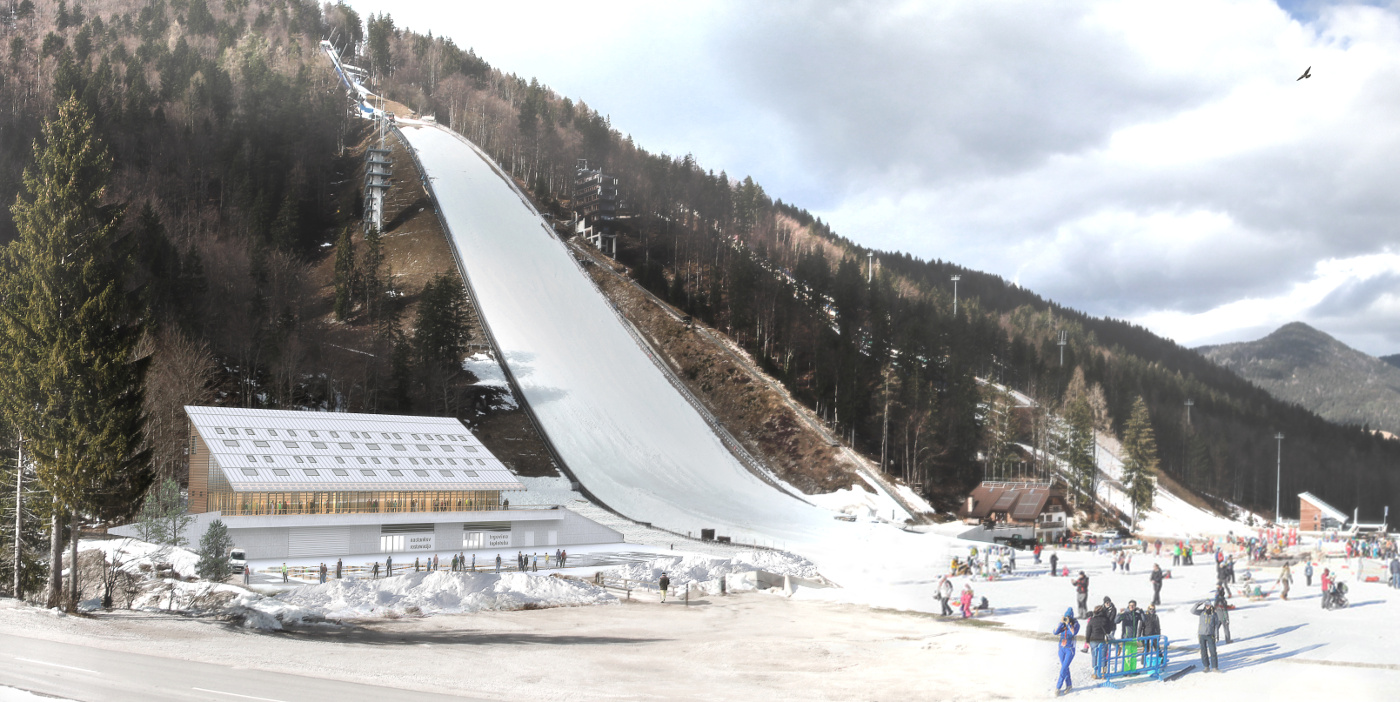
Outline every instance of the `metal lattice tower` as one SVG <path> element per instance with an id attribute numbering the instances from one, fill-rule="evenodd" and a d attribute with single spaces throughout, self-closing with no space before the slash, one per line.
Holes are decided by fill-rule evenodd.
<path id="1" fill-rule="evenodd" d="M 388 126 L 386 117 L 381 105 L 378 115 L 378 146 L 366 149 L 364 224 L 366 232 L 372 227 L 383 230 L 384 202 L 387 191 L 390 187 L 392 162 L 389 158 L 390 151 L 386 144 Z"/>

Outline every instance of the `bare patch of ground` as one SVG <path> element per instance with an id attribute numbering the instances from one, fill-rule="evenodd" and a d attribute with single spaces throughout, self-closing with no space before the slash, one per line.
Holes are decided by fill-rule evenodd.
<path id="1" fill-rule="evenodd" d="M 683 314 L 663 305 L 633 284 L 619 265 L 584 244 L 574 248 L 590 265 L 585 266 L 598 286 L 659 351 L 690 390 L 748 451 L 766 463 L 779 477 L 808 494 L 826 493 L 856 485 L 864 486 L 840 450 L 805 423 L 778 392 L 737 362 L 727 349 L 709 337 L 688 328 L 679 318 Z"/>

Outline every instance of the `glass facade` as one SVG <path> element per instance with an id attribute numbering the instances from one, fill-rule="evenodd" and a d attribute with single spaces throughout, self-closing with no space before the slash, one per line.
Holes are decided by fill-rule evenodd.
<path id="1" fill-rule="evenodd" d="M 332 492 L 234 492 L 225 490 L 215 491 L 211 490 L 208 497 L 208 511 L 220 511 L 226 516 L 333 514 L 374 513 L 419 513 L 502 510 L 501 492 L 496 490 L 470 491 L 376 491 Z"/>

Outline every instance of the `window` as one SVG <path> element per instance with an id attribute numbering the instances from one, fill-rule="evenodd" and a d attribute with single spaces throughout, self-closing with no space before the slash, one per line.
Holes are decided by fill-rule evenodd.
<path id="1" fill-rule="evenodd" d="M 392 435 L 394 439 L 400 439 L 402 438 L 400 434 L 398 433 L 393 433 L 393 435 Z"/>
<path id="2" fill-rule="evenodd" d="M 339 438 L 339 436 L 338 432 L 332 431 L 330 432 L 329 432 L 331 437 L 334 438 Z"/>
<path id="3" fill-rule="evenodd" d="M 414 465 L 418 465 L 418 460 L 415 458 L 410 457 L 409 459 L 410 463 Z"/>
<path id="4" fill-rule="evenodd" d="M 466 475 L 466 477 L 473 478 L 479 477 L 478 476 L 478 474 L 474 471 L 463 471 Z"/>
<path id="5" fill-rule="evenodd" d="M 448 445 L 442 445 L 441 447 L 444 452 L 453 452 L 454 450 L 452 446 Z"/>
<path id="6" fill-rule="evenodd" d="M 306 476 L 311 477 L 319 477 L 319 471 L 315 469 L 304 469 L 303 472 Z"/>
<path id="7" fill-rule="evenodd" d="M 342 449 L 353 449 L 353 443 L 347 443 L 341 442 L 343 443 L 339 443 L 339 447 Z"/>
<path id="8" fill-rule="evenodd" d="M 486 466 L 487 464 L 485 460 L 483 459 L 476 459 L 478 464 L 482 466 Z"/>
<path id="9" fill-rule="evenodd" d="M 374 443 L 368 443 L 370 444 L 366 444 L 366 447 L 371 450 L 379 450 L 379 445 Z"/>
<path id="10" fill-rule="evenodd" d="M 401 444 L 392 444 L 391 446 L 394 450 L 403 451 L 405 450 L 405 446 Z"/>
<path id="11" fill-rule="evenodd" d="M 386 433 L 381 433 L 382 438 L 386 440 L 392 439 L 391 438 L 390 434 Z"/>
<path id="12" fill-rule="evenodd" d="M 373 464 L 379 465 L 381 464 L 381 460 L 379 458 L 375 457 L 371 457 L 370 459 Z"/>
<path id="13" fill-rule="evenodd" d="M 414 473 L 419 477 L 428 477 L 428 472 L 425 470 L 415 470 Z"/>
<path id="14" fill-rule="evenodd" d="M 439 458 L 435 458 L 433 459 L 436 463 L 436 464 L 440 466 L 443 465 L 443 460 Z"/>
<path id="15" fill-rule="evenodd" d="M 269 455 L 265 455 L 264 454 L 263 459 L 265 463 L 272 463 L 274 462 L 273 458 Z"/>
<path id="16" fill-rule="evenodd" d="M 453 466 L 457 465 L 454 459 L 448 457 L 447 461 L 449 465 L 453 465 Z"/>
<path id="17" fill-rule="evenodd" d="M 474 445 L 471 445 L 463 447 L 465 451 L 470 452 L 477 452 L 478 448 Z"/>
<path id="18" fill-rule="evenodd" d="M 388 459 L 392 465 L 399 465 L 398 459 L 391 457 Z"/>
<path id="19" fill-rule="evenodd" d="M 235 447 L 239 446 L 239 440 L 223 439 L 223 445 L 231 447 Z"/>
<path id="20" fill-rule="evenodd" d="M 236 428 L 229 428 L 229 432 L 232 434 L 237 435 L 238 433 L 238 429 Z"/>
<path id="21" fill-rule="evenodd" d="M 454 475 L 453 471 L 449 470 L 443 470 L 439 472 L 443 475 L 441 476 L 451 478 L 455 476 Z"/>
<path id="22" fill-rule="evenodd" d="M 255 431 L 251 428 L 245 428 L 244 430 L 246 434 L 250 436 L 254 436 L 255 435 Z"/>
<path id="23" fill-rule="evenodd" d="M 334 475 L 343 477 L 348 476 L 348 472 L 343 469 L 333 469 Z"/>
<path id="24" fill-rule="evenodd" d="M 313 464 L 317 463 L 316 457 L 312 456 L 307 456 L 307 460 L 311 463 Z"/>
<path id="25" fill-rule="evenodd" d="M 411 434 L 412 439 L 416 441 L 417 440 L 420 438 L 418 434 Z"/>
<path id="26" fill-rule="evenodd" d="M 312 447 L 319 449 L 326 449 L 327 445 L 323 442 L 312 442 Z"/>
<path id="27" fill-rule="evenodd" d="M 300 456 L 294 456 L 294 458 L 295 462 L 300 463 L 305 463 L 304 459 Z"/>
<path id="28" fill-rule="evenodd" d="M 259 474 L 256 469 L 248 468 L 243 468 L 242 471 L 245 476 L 250 476 L 255 477 Z"/>
<path id="29" fill-rule="evenodd" d="M 255 441 L 255 446 L 260 447 L 268 447 L 270 446 L 269 442 L 265 441 Z"/>
<path id="30" fill-rule="evenodd" d="M 375 470 L 369 469 L 363 469 L 360 471 L 363 476 L 370 477 L 375 477 L 377 473 Z"/>
<path id="31" fill-rule="evenodd" d="M 294 449 L 299 447 L 297 442 L 287 441 L 283 441 L 285 448 L 292 448 Z"/>
<path id="32" fill-rule="evenodd" d="M 277 430 L 273 429 L 269 429 L 269 434 L 272 436 L 277 436 Z"/>
<path id="33" fill-rule="evenodd" d="M 288 430 L 288 434 L 292 437 L 296 437 L 296 431 L 294 430 Z"/>
<path id="34" fill-rule="evenodd" d="M 222 428 L 216 427 L 216 432 L 221 435 L 222 435 L 226 433 L 224 429 Z"/>
<path id="35" fill-rule="evenodd" d="M 366 464 L 366 459 L 363 457 L 356 457 L 356 460 L 361 464 Z"/>
<path id="36" fill-rule="evenodd" d="M 316 431 L 312 430 L 313 431 L 309 431 L 309 435 L 314 438 L 318 438 L 320 434 Z"/>
<path id="37" fill-rule="evenodd" d="M 335 457 L 336 462 L 340 464 L 344 464 L 345 462 L 344 458 L 339 456 Z"/>
<path id="38" fill-rule="evenodd" d="M 247 458 L 250 463 L 256 463 L 257 461 L 256 457 L 252 455 L 248 455 Z"/>
<path id="39" fill-rule="evenodd" d="M 403 474 L 401 470 L 389 470 L 388 472 L 390 476 L 397 477 L 402 477 Z"/>
<path id="40" fill-rule="evenodd" d="M 289 472 L 285 469 L 273 469 L 273 474 L 276 476 L 289 476 Z"/>
<path id="41" fill-rule="evenodd" d="M 429 449 L 427 445 L 426 445 L 418 444 L 420 445 L 416 445 L 417 450 L 424 451 L 428 451 Z"/>

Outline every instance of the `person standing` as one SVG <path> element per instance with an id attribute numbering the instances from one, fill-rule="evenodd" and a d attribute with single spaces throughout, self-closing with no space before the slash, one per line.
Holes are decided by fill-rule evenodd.
<path id="1" fill-rule="evenodd" d="M 1041 562 L 1041 555 L 1043 547 L 1041 543 L 1037 542 L 1033 550 L 1033 556 L 1034 564 L 1039 565 Z"/>
<path id="2" fill-rule="evenodd" d="M 1135 600 L 1130 600 L 1125 610 L 1118 614 L 1116 621 L 1121 627 L 1120 638 L 1125 641 L 1122 645 L 1123 654 L 1124 670 L 1129 671 L 1136 670 L 1138 661 L 1137 657 L 1139 646 L 1137 641 L 1142 621 L 1142 612 L 1138 610 Z"/>
<path id="3" fill-rule="evenodd" d="M 1116 625 L 1118 612 L 1117 608 L 1108 596 L 1105 596 L 1103 600 L 1103 606 L 1110 626 L 1109 629 L 1111 635 L 1114 626 Z"/>
<path id="4" fill-rule="evenodd" d="M 342 579 L 343 571 L 343 559 L 338 557 L 335 572 L 335 578 L 338 580 Z"/>
<path id="5" fill-rule="evenodd" d="M 1198 615 L 1198 633 L 1199 647 L 1204 673 L 1214 669 L 1218 672 L 1218 657 L 1215 633 L 1220 624 L 1213 604 L 1207 600 L 1193 606 L 1192 613 Z"/>
<path id="6" fill-rule="evenodd" d="M 393 568 L 393 564 L 392 555 L 386 557 L 386 577 L 392 577 L 393 573 L 392 566 Z"/>
<path id="7" fill-rule="evenodd" d="M 499 553 L 497 553 L 495 561 L 495 573 L 498 574 L 500 573 L 502 564 L 502 559 Z"/>
<path id="8" fill-rule="evenodd" d="M 1081 618 L 1087 618 L 1088 614 L 1087 604 L 1088 594 L 1089 579 L 1084 571 L 1079 571 L 1079 577 L 1071 582 L 1075 588 L 1078 608 Z"/>
<path id="9" fill-rule="evenodd" d="M 378 580 L 379 576 L 380 568 L 379 562 L 375 561 L 373 565 L 372 570 L 372 579 Z"/>
<path id="10" fill-rule="evenodd" d="M 1060 623 L 1053 633 L 1059 637 L 1058 648 L 1058 653 L 1060 664 L 1060 672 L 1056 685 L 1057 695 L 1061 695 L 1071 690 L 1073 686 L 1070 671 L 1070 666 L 1075 653 L 1076 637 L 1080 627 L 1078 622 L 1074 617 L 1073 608 L 1067 608 Z"/>
<path id="11" fill-rule="evenodd" d="M 1214 603 L 1218 622 L 1218 625 L 1224 629 L 1226 644 L 1232 643 L 1232 637 L 1230 627 L 1229 606 L 1226 597 L 1225 589 L 1221 587 L 1217 589 Z M 1216 639 L 1220 638 L 1217 632 Z"/>
<path id="12" fill-rule="evenodd" d="M 1314 571 L 1312 564 L 1310 561 L 1306 563 L 1304 571 L 1305 579 L 1305 586 L 1310 588 Z"/>
<path id="13" fill-rule="evenodd" d="M 1159 564 L 1154 563 L 1150 578 L 1153 590 L 1153 599 L 1150 605 L 1157 605 L 1161 603 L 1160 598 L 1160 593 L 1165 575 Z"/>
<path id="14" fill-rule="evenodd" d="M 949 576 L 945 574 L 936 588 L 936 593 L 935 597 L 939 600 L 941 607 L 941 616 L 951 616 L 953 613 L 950 602 L 954 589 Z"/>
<path id="15" fill-rule="evenodd" d="M 1281 599 L 1287 601 L 1292 579 L 1290 565 L 1286 562 L 1282 569 L 1279 577 L 1275 584 L 1282 585 Z"/>
<path id="16" fill-rule="evenodd" d="M 1054 577 L 1057 575 L 1058 561 L 1058 553 L 1053 551 L 1049 558 L 1050 564 L 1050 576 Z"/>
<path id="17" fill-rule="evenodd" d="M 243 571 L 243 580 L 245 587 L 250 586 L 250 578 L 251 566 L 245 564 Z"/>
<path id="18" fill-rule="evenodd" d="M 286 563 L 284 562 L 281 568 L 282 580 L 283 584 L 288 582 L 288 569 Z"/>
<path id="19" fill-rule="evenodd" d="M 1102 606 L 1097 606 L 1088 620 L 1086 631 L 1086 644 L 1091 651 L 1091 658 L 1093 669 L 1093 679 L 1099 679 L 1104 675 L 1106 664 L 1106 646 L 1112 627 Z"/>
<path id="20" fill-rule="evenodd" d="M 1391 588 L 1400 588 L 1400 556 L 1395 556 L 1393 555 L 1389 565 L 1391 580 Z"/>
<path id="21" fill-rule="evenodd" d="M 669 577 L 663 572 L 658 582 L 660 590 L 661 602 L 665 603 L 670 582 Z"/>
<path id="22" fill-rule="evenodd" d="M 1324 568 L 1321 575 L 1320 581 L 1322 593 L 1322 609 L 1328 609 L 1330 604 L 1332 579 L 1329 569 Z"/>
<path id="23" fill-rule="evenodd" d="M 960 596 L 960 602 L 962 614 L 962 618 L 966 619 L 972 617 L 972 603 L 974 594 L 970 584 L 965 584 Z"/>
<path id="24" fill-rule="evenodd" d="M 1138 633 L 1140 637 L 1147 637 L 1146 646 L 1144 653 L 1146 662 L 1152 663 L 1155 657 L 1160 657 L 1160 640 L 1155 638 L 1161 635 L 1160 618 L 1156 611 L 1155 605 L 1149 605 L 1143 614 L 1141 627 Z"/>

